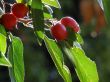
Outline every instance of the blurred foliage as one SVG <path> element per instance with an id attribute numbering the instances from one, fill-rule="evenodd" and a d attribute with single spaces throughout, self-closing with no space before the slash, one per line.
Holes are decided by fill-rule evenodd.
<path id="1" fill-rule="evenodd" d="M 54 12 L 54 14 L 53 12 L 54 17 L 58 18 L 58 19 L 64 16 L 71 16 L 77 20 L 80 24 L 81 30 L 81 34 L 82 34 L 84 39 L 84 43 L 83 48 L 88 55 L 87 56 L 91 58 L 93 60 L 95 60 L 98 68 L 99 78 L 100 78 L 100 82 L 109 82 L 110 80 L 109 76 L 110 76 L 110 35 L 110 28 L 106 26 L 106 24 L 103 12 L 95 0 L 59 0 L 60 3 L 62 8 L 60 9 L 54 9 L 53 7 Z M 44 44 L 40 47 L 37 43 L 35 36 L 33 33 L 33 31 L 29 28 L 24 27 L 22 24 L 19 24 L 20 29 L 17 29 L 20 31 L 16 31 L 16 29 L 13 33 L 21 38 L 24 44 L 24 51 L 25 69 L 26 74 L 25 75 L 25 82 L 63 82 L 63 81 L 60 77 L 55 67 L 51 58 L 44 45 Z M 0 67 L 0 82 L 10 82 L 9 79 L 7 68 L 3 67 Z M 74 82 L 79 82 L 79 81 L 74 70 L 72 64 L 67 60 L 69 59 L 65 57 L 65 61 L 70 69 L 72 75 L 73 81 Z M 13 4 L 14 0 L 4 0 L 10 2 L 12 2 Z M 104 27 L 106 28 L 103 28 Z"/>

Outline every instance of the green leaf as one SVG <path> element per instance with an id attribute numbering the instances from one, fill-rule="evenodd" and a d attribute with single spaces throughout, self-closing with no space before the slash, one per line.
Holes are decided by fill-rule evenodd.
<path id="1" fill-rule="evenodd" d="M 35 31 L 35 36 L 36 34 L 37 41 L 40 46 L 42 45 L 42 41 L 44 38 L 44 33 L 41 31 Z"/>
<path id="2" fill-rule="evenodd" d="M 32 0 L 28 0 L 27 4 L 30 5 L 32 4 Z"/>
<path id="3" fill-rule="evenodd" d="M 78 43 L 83 44 L 84 44 L 84 43 L 83 39 L 79 33 L 76 33 L 76 38 Z"/>
<path id="4" fill-rule="evenodd" d="M 42 44 L 42 40 L 44 39 L 44 34 L 43 36 L 44 30 L 44 21 L 43 8 L 43 3 L 42 5 L 41 0 L 32 0 L 32 5 L 31 3 L 32 10 L 31 8 L 32 12 L 32 16 L 33 24 L 36 37 L 37 35 L 37 40 L 40 45 Z"/>
<path id="5" fill-rule="evenodd" d="M 53 18 L 51 14 L 49 13 L 45 13 L 44 11 L 44 17 L 45 19 L 49 19 Z"/>
<path id="6" fill-rule="evenodd" d="M 61 75 L 65 82 L 72 82 L 71 76 L 70 72 L 68 68 L 64 63 L 63 58 L 63 54 L 60 49 L 57 45 L 55 41 L 51 39 L 50 39 L 45 36 L 44 40 L 47 48 L 54 63 L 60 75 Z"/>
<path id="7" fill-rule="evenodd" d="M 0 52 L 3 54 L 5 54 L 7 46 L 6 37 L 5 35 L 4 37 L 4 35 L 0 33 Z"/>
<path id="8" fill-rule="evenodd" d="M 46 5 L 45 4 L 43 9 L 44 13 L 44 17 L 45 19 L 49 19 L 54 18 L 52 16 L 53 12 L 52 8 L 50 6 Z"/>
<path id="9" fill-rule="evenodd" d="M 6 37 L 6 32 L 3 26 L 1 24 L 0 26 L 0 65 L 5 66 L 11 67 L 11 65 L 9 61 L 5 56 L 7 46 Z"/>
<path id="10" fill-rule="evenodd" d="M 7 35 L 5 29 L 1 24 L 0 27 L 0 33 L 4 35 L 5 37 Z"/>
<path id="11" fill-rule="evenodd" d="M 8 59 L 5 57 L 5 55 L 0 52 L 0 65 L 5 66 L 11 67 L 12 66 Z"/>
<path id="12" fill-rule="evenodd" d="M 26 3 L 31 0 L 16 0 L 17 3 Z"/>
<path id="13" fill-rule="evenodd" d="M 52 6 L 57 8 L 61 8 L 60 4 L 59 4 L 58 0 L 42 0 L 42 3 Z"/>
<path id="14" fill-rule="evenodd" d="M 102 0 L 104 9 L 105 16 L 108 24 L 110 23 L 110 8 L 109 10 L 110 6 L 110 0 Z"/>
<path id="15" fill-rule="evenodd" d="M 68 49 L 69 48 L 64 48 L 64 49 L 67 54 L 67 55 L 75 66 L 75 69 L 78 76 L 81 82 L 98 82 L 99 80 L 96 66 L 95 62 L 94 62 L 87 57 L 82 49 L 77 47 L 75 47 Z"/>
<path id="16" fill-rule="evenodd" d="M 16 0 L 17 3 L 22 3 L 23 0 Z"/>
<path id="17" fill-rule="evenodd" d="M 34 9 L 38 9 L 42 10 L 43 8 L 43 6 L 41 0 L 32 0 L 31 8 L 32 7 Z"/>
<path id="18" fill-rule="evenodd" d="M 12 36 L 11 35 L 12 40 L 12 44 L 9 46 L 8 55 L 9 59 L 12 64 L 12 68 L 9 68 L 9 72 L 11 80 L 11 82 L 24 82 L 24 67 L 23 54 L 23 45 L 21 41 L 18 37 Z"/>

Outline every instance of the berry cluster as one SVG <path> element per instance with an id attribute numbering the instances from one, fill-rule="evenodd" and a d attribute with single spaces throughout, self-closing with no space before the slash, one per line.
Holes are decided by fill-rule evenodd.
<path id="1" fill-rule="evenodd" d="M 20 18 L 22 18 L 27 15 L 27 14 L 29 10 L 27 6 L 25 4 L 21 3 L 17 3 L 13 4 L 13 5 L 11 9 L 12 12 L 10 13 L 6 13 L 1 16 L 0 21 L 1 24 L 5 26 L 4 27 L 8 30 L 12 30 L 17 23 L 17 19 Z"/>
<path id="2" fill-rule="evenodd" d="M 76 33 L 80 31 L 79 25 L 78 24 L 73 18 L 69 17 L 64 17 L 60 20 L 61 21 L 52 26 L 50 31 L 51 31 L 52 36 L 58 41 L 62 41 L 67 39 L 68 35 L 67 28 L 71 28 L 73 31 L 74 32 Z"/>

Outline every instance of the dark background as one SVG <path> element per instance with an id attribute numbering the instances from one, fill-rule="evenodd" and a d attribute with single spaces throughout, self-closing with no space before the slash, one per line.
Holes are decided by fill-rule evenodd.
<path id="1" fill-rule="evenodd" d="M 85 51 L 88 57 L 89 57 L 96 62 L 100 80 L 99 82 L 109 82 L 110 80 L 110 39 L 110 30 L 106 25 L 105 18 L 104 20 L 103 12 L 95 0 L 59 0 L 60 3 L 62 8 L 61 9 L 57 9 L 53 8 L 54 12 L 54 14 L 53 12 L 54 17 L 59 19 L 65 16 L 70 16 L 74 18 L 80 24 L 81 32 L 82 37 L 83 35 L 84 40 L 85 44 L 84 42 L 83 48 Z M 22 39 L 24 46 L 24 53 L 25 71 L 25 82 L 63 82 L 63 80 L 60 75 L 59 75 L 51 58 L 44 44 L 40 47 L 37 43 L 35 36 L 30 28 L 24 27 L 22 24 L 19 29 L 14 32 L 13 34 L 18 36 Z M 4 67 L 0 66 L 0 82 L 10 82 L 8 71 L 7 67 Z M 65 57 L 65 61 L 67 65 L 70 69 L 72 75 L 73 81 L 74 82 L 79 82 L 78 78 L 74 70 L 74 68 L 72 64 L 66 56 L 63 57 Z M 10 3 L 14 3 L 14 1 L 12 0 L 4 0 Z M 7 11 L 9 12 L 8 8 Z"/>

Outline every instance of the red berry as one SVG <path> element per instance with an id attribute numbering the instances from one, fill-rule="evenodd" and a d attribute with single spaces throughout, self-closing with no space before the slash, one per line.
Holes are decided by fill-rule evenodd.
<path id="1" fill-rule="evenodd" d="M 28 8 L 25 4 L 21 3 L 17 3 L 13 5 L 12 8 L 12 12 L 16 17 L 21 18 L 22 18 L 27 15 L 27 14 L 29 10 Z"/>
<path id="2" fill-rule="evenodd" d="M 67 37 L 67 32 L 65 26 L 59 23 L 57 23 L 57 24 L 51 27 L 51 33 L 54 38 L 59 41 L 65 40 Z"/>
<path id="3" fill-rule="evenodd" d="M 13 29 L 17 22 L 16 23 L 16 19 L 15 15 L 14 15 L 10 13 L 5 13 L 7 14 L 3 14 L 1 18 L 1 24 L 3 24 L 6 29 L 11 30 Z"/>
<path id="4" fill-rule="evenodd" d="M 80 28 L 79 29 L 79 25 L 73 18 L 69 17 L 64 17 L 59 21 L 61 21 L 61 25 L 62 23 L 65 27 L 69 27 L 72 28 L 74 32 L 79 32 Z"/>

